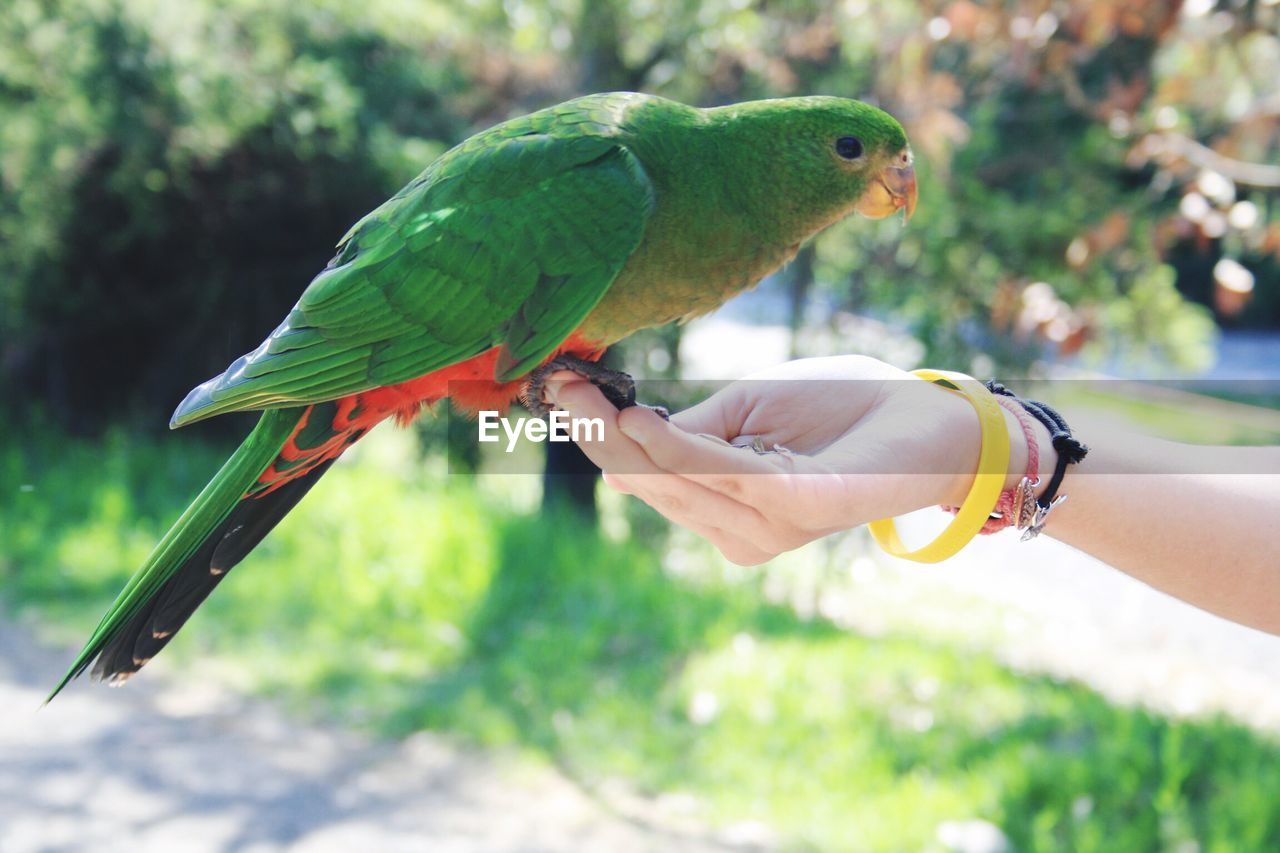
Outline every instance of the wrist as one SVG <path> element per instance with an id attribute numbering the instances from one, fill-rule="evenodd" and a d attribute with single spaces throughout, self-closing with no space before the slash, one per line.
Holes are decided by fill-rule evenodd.
<path id="1" fill-rule="evenodd" d="M 939 562 L 956 554 L 978 534 L 986 531 L 993 524 L 990 514 L 992 509 L 1011 502 L 1003 490 L 1011 449 L 1002 409 L 1003 397 L 995 395 L 995 390 L 962 373 L 922 368 L 912 371 L 912 375 L 929 383 L 916 389 L 942 389 L 960 397 L 972 408 L 977 421 L 976 471 L 966 495 L 952 511 L 955 517 L 931 542 L 912 549 L 902 543 L 892 517 L 869 522 L 868 528 L 875 541 L 891 555 L 923 563 Z M 927 461 L 935 463 L 923 469 L 943 472 L 957 468 L 957 462 L 966 458 L 961 443 L 972 449 L 975 428 L 971 417 L 944 420 L 943 407 L 937 406 L 933 417 L 921 425 L 925 435 L 942 430 L 947 440 L 929 442 L 933 452 L 916 456 L 916 464 Z M 944 474 L 934 482 L 945 483 L 950 477 Z M 947 493 L 948 489 L 940 488 L 939 493 Z M 959 494 L 954 485 L 950 492 Z"/>
<path id="2" fill-rule="evenodd" d="M 942 485 L 941 497 L 934 503 L 950 506 L 960 506 L 972 487 L 977 470 L 981 444 L 981 430 L 979 420 L 972 406 L 952 393 L 946 401 L 946 418 L 950 425 L 948 432 L 953 438 L 952 447 L 956 455 L 947 462 L 951 469 Z M 1004 422 L 1010 440 L 1010 459 L 1004 485 L 1005 490 L 1016 488 L 1027 473 L 1029 453 L 1027 438 L 1017 417 L 1010 411 L 1002 407 Z M 1046 427 L 1035 419 L 1031 419 L 1039 458 L 1038 471 L 1040 482 L 1037 494 L 1043 489 L 1057 461 L 1057 453 L 1052 444 L 1051 436 Z M 968 460 L 967 465 L 956 465 L 956 460 Z"/>
<path id="3" fill-rule="evenodd" d="M 943 422 L 947 424 L 946 434 L 950 439 L 942 450 L 944 455 L 939 461 L 938 469 L 947 475 L 939 480 L 940 491 L 928 504 L 933 505 L 960 506 L 973 486 L 981 451 L 981 427 L 979 417 L 972 404 L 959 395 L 939 388 L 940 416 Z"/>
<path id="4" fill-rule="evenodd" d="M 1010 447 L 1010 454 L 1009 467 L 1006 473 L 1004 487 L 1006 491 L 1016 487 L 1028 472 L 1028 462 L 1030 454 L 1026 435 L 1022 426 L 1015 414 L 1008 409 L 1002 406 L 1002 411 L 1006 431 L 1009 437 Z"/>

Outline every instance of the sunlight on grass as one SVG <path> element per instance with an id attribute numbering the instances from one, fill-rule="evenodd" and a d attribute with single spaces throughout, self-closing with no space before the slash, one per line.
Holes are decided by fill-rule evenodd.
<path id="1" fill-rule="evenodd" d="M 893 850 L 929 848 L 942 821 L 979 818 L 994 822 L 1019 849 L 1105 850 L 1171 848 L 1195 838 L 1204 850 L 1262 850 L 1280 835 L 1280 748 L 1263 736 L 1222 720 L 1174 722 L 1142 710 L 1114 707 L 1085 687 L 1013 672 L 990 657 L 903 636 L 867 639 L 764 600 L 764 574 L 718 565 L 711 571 L 680 570 L 712 559 L 703 548 L 669 546 L 654 514 L 609 498 L 603 536 L 571 517 L 536 514 L 536 478 L 444 476 L 441 459 L 420 459 L 407 433 L 378 434 L 349 462 L 337 466 L 253 556 L 230 577 L 165 655 L 171 668 L 221 672 L 304 713 L 395 736 L 430 727 L 480 744 L 513 747 L 556 763 L 591 789 L 619 781 L 638 792 L 692 794 L 709 822 L 764 821 L 792 845 Z M 80 640 L 168 521 L 219 462 L 219 452 L 173 438 L 155 444 L 113 436 L 100 446 L 48 440 L 4 444 L 0 574 L 9 604 Z"/>
<path id="2" fill-rule="evenodd" d="M 1213 445 L 1280 445 L 1280 413 L 1274 406 L 1274 399 L 1269 407 L 1242 403 L 1162 387 L 1154 383 L 1115 381 L 1065 381 L 1049 386 L 1051 403 L 1068 412 L 1081 423 L 1090 423 L 1098 417 L 1119 421 L 1128 429 L 1174 441 Z"/>

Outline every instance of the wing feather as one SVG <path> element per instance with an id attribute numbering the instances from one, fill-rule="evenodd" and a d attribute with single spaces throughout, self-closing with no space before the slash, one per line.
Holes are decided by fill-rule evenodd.
<path id="1" fill-rule="evenodd" d="M 259 347 L 192 392 L 174 414 L 174 426 L 226 411 L 313 403 L 408 380 L 501 346 L 497 379 L 505 382 L 525 373 L 555 350 L 600 300 L 642 238 L 654 201 L 653 186 L 616 125 L 598 121 L 605 111 L 593 96 L 501 125 L 471 138 L 439 159 L 418 178 L 347 232 L 331 265 L 316 276 L 283 323 Z"/>

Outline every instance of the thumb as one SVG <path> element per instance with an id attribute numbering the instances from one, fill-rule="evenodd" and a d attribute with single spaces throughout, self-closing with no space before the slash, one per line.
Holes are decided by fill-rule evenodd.
<path id="1" fill-rule="evenodd" d="M 670 422 L 685 432 L 699 434 L 707 434 L 728 440 L 735 437 L 739 434 L 743 421 L 741 393 L 736 382 L 717 392 L 707 399 L 671 416 Z"/>

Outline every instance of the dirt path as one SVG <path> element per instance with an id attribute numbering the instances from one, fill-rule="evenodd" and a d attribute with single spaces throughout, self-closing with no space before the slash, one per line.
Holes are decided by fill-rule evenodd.
<path id="1" fill-rule="evenodd" d="M 426 733 L 399 744 L 377 744 L 357 736 L 294 723 L 263 703 L 156 676 L 117 690 L 78 682 L 48 708 L 38 709 L 46 688 L 69 657 L 38 646 L 14 623 L 0 620 L 0 851 L 204 851 L 225 850 L 374 851 L 729 850 L 758 849 L 759 839 L 710 835 L 662 804 L 633 798 L 624 806 L 608 808 L 553 771 L 511 758 L 467 751 Z"/>

